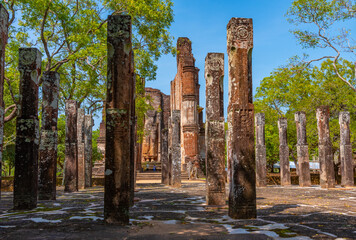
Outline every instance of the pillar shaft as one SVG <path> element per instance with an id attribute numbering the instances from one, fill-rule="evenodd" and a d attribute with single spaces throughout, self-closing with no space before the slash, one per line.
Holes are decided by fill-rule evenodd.
<path id="1" fill-rule="evenodd" d="M 84 164 L 85 162 L 85 188 L 92 187 L 92 133 L 93 121 L 91 113 L 90 115 L 85 115 L 84 124 L 84 144 L 85 150 L 84 155 L 85 159 Z"/>
<path id="2" fill-rule="evenodd" d="M 56 72 L 44 72 L 42 77 L 43 81 L 42 88 L 42 118 L 41 135 L 39 151 L 39 200 L 56 200 L 56 180 L 57 158 L 57 149 L 58 135 L 57 130 L 58 108 L 60 75 Z"/>
<path id="3" fill-rule="evenodd" d="M 84 189 L 85 187 L 85 153 L 84 132 L 84 128 L 85 114 L 84 109 L 80 108 L 78 108 L 77 117 L 77 134 L 78 162 L 78 189 Z"/>
<path id="4" fill-rule="evenodd" d="M 172 132 L 171 136 L 172 140 L 171 153 L 170 153 L 172 160 L 171 169 L 172 167 L 171 174 L 171 185 L 174 187 L 181 187 L 181 153 L 180 124 L 180 120 L 181 114 L 179 110 L 173 110 L 172 114 L 172 118 L 171 122 L 172 126 Z"/>
<path id="5" fill-rule="evenodd" d="M 134 77 L 133 56 L 131 40 L 131 17 L 127 15 L 111 15 L 108 19 L 108 36 L 107 40 L 108 48 L 107 104 L 106 117 L 106 148 L 105 171 L 104 216 L 106 223 L 129 224 L 129 213 L 131 189 L 131 156 L 132 152 L 131 145 L 132 138 L 131 134 L 132 115 L 132 107 L 133 99 L 132 89 L 134 86 Z"/>
<path id="6" fill-rule="evenodd" d="M 354 186 L 354 175 L 353 168 L 354 170 L 353 161 L 352 147 L 350 139 L 350 113 L 348 112 L 341 112 L 339 113 L 340 135 L 340 149 L 341 171 L 341 185 L 344 186 L 349 187 Z"/>
<path id="7" fill-rule="evenodd" d="M 310 170 L 309 161 L 309 157 L 307 140 L 306 129 L 306 117 L 305 112 L 296 112 L 295 115 L 296 126 L 297 132 L 297 152 L 299 171 L 299 185 L 302 187 L 306 187 L 311 186 Z"/>
<path id="8" fill-rule="evenodd" d="M 41 74 L 41 54 L 36 48 L 19 48 L 19 67 L 18 67 L 20 74 L 20 94 L 19 113 L 17 117 L 16 126 L 15 166 L 14 187 L 14 209 L 32 209 L 37 206 L 38 182 L 38 160 L 39 138 L 38 104 L 38 81 Z"/>
<path id="9" fill-rule="evenodd" d="M 335 175 L 334 171 L 333 158 L 332 145 L 330 140 L 329 121 L 329 106 L 322 106 L 317 109 L 316 114 L 317 120 L 317 124 L 319 140 L 319 151 L 320 173 L 320 186 L 323 188 L 333 188 L 335 185 Z"/>
<path id="10" fill-rule="evenodd" d="M 224 159 L 225 145 L 224 116 L 223 109 L 223 88 L 224 66 L 224 53 L 208 53 L 205 62 L 206 95 L 206 124 L 205 128 L 206 158 L 206 181 L 207 193 L 206 197 L 208 205 L 226 205 L 225 175 L 225 157 Z"/>
<path id="11" fill-rule="evenodd" d="M 64 180 L 65 192 L 71 192 L 78 191 L 78 160 L 77 137 L 77 118 L 78 106 L 77 101 L 73 100 L 67 100 L 65 108 L 66 120 L 66 127 L 65 150 L 65 155 L 64 176 Z"/>
<path id="12" fill-rule="evenodd" d="M 231 168 L 229 203 L 229 216 L 236 219 L 237 218 L 247 219 L 256 217 L 256 186 L 255 163 L 254 136 L 254 109 L 252 101 L 252 62 L 253 32 L 252 19 L 236 18 L 232 18 L 227 26 L 227 46 L 229 70 L 229 96 L 228 117 L 229 135 L 228 140 L 231 141 L 228 146 Z"/>
<path id="13" fill-rule="evenodd" d="M 4 120 L 4 114 L 5 116 L 4 107 L 3 93 L 4 91 L 4 84 L 5 62 L 5 50 L 8 38 L 8 24 L 9 16 L 7 11 L 1 3 L 0 6 L 0 34 L 1 38 L 0 45 L 0 151 L 2 154 L 3 150 Z M 0 200 L 1 198 L 1 183 L 2 177 L 1 179 L 2 165 L 2 155 L 1 153 L 0 156 Z"/>
<path id="14" fill-rule="evenodd" d="M 265 141 L 265 115 L 262 113 L 257 113 L 256 115 L 255 113 L 256 143 L 256 185 L 259 187 L 265 187 L 267 184 L 267 176 L 266 178 L 267 172 L 266 150 Z"/>
<path id="15" fill-rule="evenodd" d="M 280 169 L 280 176 L 281 184 L 282 186 L 286 186 L 291 185 L 290 167 L 289 160 L 289 148 L 287 138 L 287 129 L 288 125 L 287 120 L 286 118 L 281 118 L 278 120 L 279 138 L 279 144 L 280 142 L 279 149 Z"/>

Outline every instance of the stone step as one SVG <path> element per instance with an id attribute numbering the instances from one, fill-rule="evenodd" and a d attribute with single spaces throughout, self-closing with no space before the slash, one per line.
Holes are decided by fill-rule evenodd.
<path id="1" fill-rule="evenodd" d="M 160 180 L 161 178 L 161 172 L 137 172 L 137 176 L 136 180 Z M 182 172 L 181 178 L 184 179 L 188 179 L 188 175 L 187 172 Z"/>

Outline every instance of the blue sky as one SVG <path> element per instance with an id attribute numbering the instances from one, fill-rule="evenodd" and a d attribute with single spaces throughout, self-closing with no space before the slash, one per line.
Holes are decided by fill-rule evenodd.
<path id="1" fill-rule="evenodd" d="M 216 1 L 212 0 L 176 0 L 174 3 L 174 22 L 169 30 L 174 38 L 174 45 L 178 37 L 188 37 L 192 42 L 192 46 L 193 54 L 196 60 L 196 66 L 200 69 L 199 80 L 201 86 L 200 91 L 200 105 L 205 108 L 205 92 L 204 63 L 207 52 L 220 52 L 225 54 L 224 102 L 225 114 L 226 115 L 228 88 L 228 75 L 226 45 L 226 25 L 232 17 L 252 18 L 254 31 L 253 68 L 253 85 L 254 93 L 263 78 L 269 76 L 272 71 L 279 66 L 286 64 L 289 58 L 295 55 L 301 55 L 306 51 L 301 48 L 290 31 L 295 26 L 287 22 L 285 15 L 293 0 L 252 0 L 248 1 L 236 0 L 235 1 L 225 0 Z M 157 80 L 148 82 L 145 86 L 159 89 L 166 94 L 170 94 L 170 81 L 173 80 L 177 71 L 176 66 L 176 58 L 170 55 L 165 55 L 158 62 Z M 320 56 L 321 50 L 307 51 L 313 56 Z"/>

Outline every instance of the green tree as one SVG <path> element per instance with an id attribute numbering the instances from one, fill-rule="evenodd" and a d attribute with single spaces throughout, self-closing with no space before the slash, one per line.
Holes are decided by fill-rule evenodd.
<path id="1" fill-rule="evenodd" d="M 325 49 L 326 55 L 310 60 L 304 62 L 304 66 L 306 67 L 313 62 L 329 59 L 333 61 L 333 69 L 337 77 L 340 79 L 356 93 L 356 62 L 355 62 L 349 66 L 352 71 L 346 75 L 342 74 L 342 70 L 338 68 L 340 59 L 342 57 L 350 60 L 356 56 L 356 43 L 352 35 L 350 30 L 343 27 L 354 23 L 356 16 L 356 2 L 353 0 L 295 0 L 287 13 L 288 20 L 298 26 L 299 28 L 292 31 L 302 47 L 308 49 L 315 49 L 313 48 Z"/>

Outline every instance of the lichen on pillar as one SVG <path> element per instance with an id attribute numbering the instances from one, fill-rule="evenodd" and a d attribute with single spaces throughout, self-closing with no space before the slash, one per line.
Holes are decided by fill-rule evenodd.
<path id="1" fill-rule="evenodd" d="M 230 176 L 229 213 L 230 217 L 237 219 L 245 219 L 256 218 L 256 186 L 255 163 L 254 136 L 254 108 L 252 100 L 252 62 L 253 32 L 252 19 L 240 18 L 232 18 L 227 25 L 227 44 L 229 77 L 229 95 L 228 118 L 228 142 L 228 155 L 231 166 Z"/>
<path id="2" fill-rule="evenodd" d="M 85 169 L 85 188 L 87 188 L 92 186 L 92 128 L 94 124 L 93 122 L 92 115 L 88 114 L 89 115 L 85 115 L 84 124 L 84 143 L 85 153 L 84 157 Z"/>
<path id="3" fill-rule="evenodd" d="M 310 171 L 309 160 L 309 156 L 307 140 L 306 129 L 306 117 L 305 112 L 300 111 L 295 113 L 295 118 L 297 133 L 297 156 L 298 160 L 299 176 L 299 186 L 304 187 L 312 186 L 311 185 Z"/>
<path id="4" fill-rule="evenodd" d="M 2 161 L 3 157 L 2 153 L 3 149 L 4 125 L 4 113 L 5 115 L 4 104 L 3 96 L 4 88 L 4 84 L 5 62 L 5 52 L 6 46 L 8 39 L 8 27 L 9 15 L 7 11 L 4 6 L 0 3 L 0 34 L 1 38 L 0 45 L 0 174 L 2 171 Z M 0 200 L 1 198 L 1 184 L 2 180 L 1 173 L 0 175 Z"/>
<path id="5" fill-rule="evenodd" d="M 206 158 L 206 183 L 207 193 L 206 195 L 207 205 L 226 205 L 225 173 L 225 159 L 224 155 L 225 151 L 225 136 L 224 123 L 223 94 L 224 62 L 224 53 L 208 53 L 205 60 L 206 97 L 206 122 L 205 126 Z"/>
<path id="6" fill-rule="evenodd" d="M 47 71 L 44 72 L 42 77 L 43 81 L 42 86 L 42 120 L 40 137 L 39 158 L 39 184 L 38 188 L 39 192 L 39 200 L 56 200 L 56 186 L 57 154 L 58 133 L 57 132 L 58 109 L 59 93 L 59 88 L 60 74 L 56 72 Z"/>
<path id="7" fill-rule="evenodd" d="M 77 118 L 78 106 L 77 101 L 73 100 L 67 100 L 65 108 L 66 121 L 65 126 L 66 126 L 65 147 L 65 151 L 64 174 L 64 182 L 65 192 L 71 192 L 78 191 L 78 160 L 77 137 Z"/>
<path id="8" fill-rule="evenodd" d="M 42 54 L 35 48 L 19 48 L 19 66 L 20 78 L 19 91 L 20 99 L 17 119 L 16 124 L 15 166 L 14 185 L 14 209 L 18 210 L 25 209 L 32 209 L 37 206 L 38 188 L 38 161 L 39 139 L 38 101 L 38 92 L 39 78 L 41 74 L 41 66 Z"/>
<path id="9" fill-rule="evenodd" d="M 350 113 L 348 112 L 340 112 L 339 114 L 340 136 L 340 149 L 341 171 L 341 185 L 345 187 L 353 187 L 354 185 L 354 172 L 352 146 L 350 139 Z"/>
<path id="10" fill-rule="evenodd" d="M 85 187 L 85 154 L 84 133 L 84 125 L 85 113 L 84 109 L 80 108 L 78 108 L 77 115 L 77 139 L 78 159 L 78 189 L 84 189 Z"/>
<path id="11" fill-rule="evenodd" d="M 134 154 L 131 147 L 132 135 L 132 111 L 134 79 L 133 54 L 131 39 L 132 35 L 131 28 L 131 17 L 127 15 L 112 15 L 108 17 L 108 34 L 107 38 L 108 54 L 107 88 L 106 111 L 106 130 L 105 165 L 105 182 L 104 205 L 104 216 L 105 222 L 125 225 L 129 224 L 129 212 L 131 196 L 131 154 Z"/>
<path id="12" fill-rule="evenodd" d="M 286 186 L 291 185 L 290 165 L 289 162 L 289 149 L 287 137 L 287 131 L 288 125 L 287 118 L 279 118 L 278 122 L 279 136 L 279 149 L 280 169 L 280 181 L 282 186 Z"/>
<path id="13" fill-rule="evenodd" d="M 319 145 L 319 152 L 320 174 L 320 186 L 323 188 L 331 188 L 335 187 L 335 178 L 333 158 L 332 145 L 330 140 L 329 119 L 329 106 L 322 106 L 317 108 L 316 114 L 317 122 L 318 133 Z"/>
<path id="14" fill-rule="evenodd" d="M 255 121 L 256 143 L 256 183 L 257 187 L 265 187 L 267 184 L 267 166 L 266 155 L 265 134 L 265 117 L 264 113 L 258 113 L 256 114 L 255 115 Z"/>
<path id="15" fill-rule="evenodd" d="M 172 160 L 171 167 L 171 185 L 176 188 L 181 187 L 181 139 L 180 122 L 181 114 L 179 110 L 174 110 L 172 111 L 171 124 L 171 129 L 172 127 L 171 134 L 171 151 L 170 155 Z"/>

